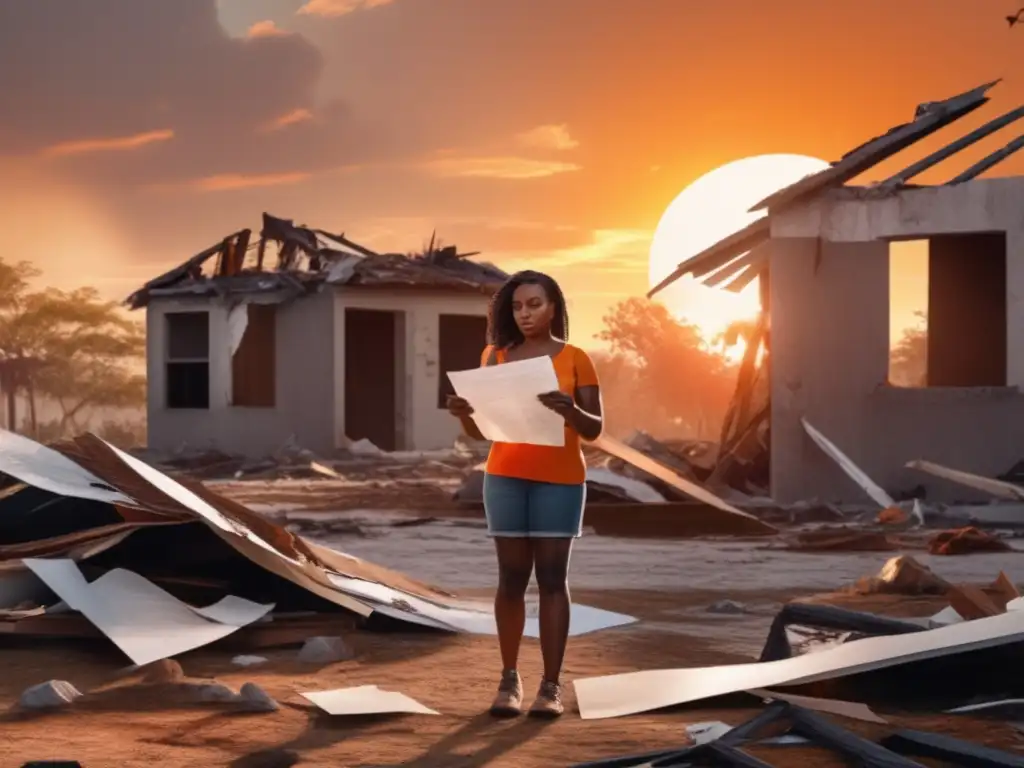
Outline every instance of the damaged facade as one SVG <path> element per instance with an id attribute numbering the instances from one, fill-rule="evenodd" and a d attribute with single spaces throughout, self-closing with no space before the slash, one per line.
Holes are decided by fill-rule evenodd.
<path id="1" fill-rule="evenodd" d="M 323 455 L 365 438 L 384 450 L 429 449 L 451 445 L 460 427 L 443 409 L 449 385 L 446 372 L 477 366 L 485 336 L 488 299 L 508 275 L 493 266 L 472 261 L 451 246 L 412 256 L 375 253 L 338 235 L 303 227 L 264 213 L 262 231 L 254 243 L 250 229 L 239 231 L 142 287 L 126 301 L 131 308 L 146 308 L 149 446 L 156 450 L 174 450 L 185 444 L 249 456 L 269 455 L 290 440 Z M 268 244 L 276 244 L 277 264 L 269 265 Z"/>
<path id="2" fill-rule="evenodd" d="M 878 184 L 867 187 L 843 186 L 846 182 L 930 133 L 983 105 L 992 83 L 943 102 L 920 105 L 913 120 L 856 149 L 825 170 L 779 192 L 755 207 L 768 215 L 680 265 L 652 294 L 687 273 L 709 284 L 737 291 L 759 276 L 763 311 L 742 368 L 738 388 L 723 434 L 717 476 L 766 468 L 771 498 L 780 503 L 812 498 L 840 502 L 862 502 L 864 494 L 809 437 L 802 420 L 812 423 L 878 484 L 892 493 L 921 484 L 921 475 L 906 468 L 908 461 L 922 459 L 996 477 L 1021 459 L 1020 437 L 1024 423 L 1024 273 L 1024 177 L 974 178 L 1024 145 L 1019 138 L 941 186 L 908 186 L 912 177 L 1024 115 L 1024 108 L 1008 112 Z M 894 241 L 928 240 L 927 386 L 903 389 L 889 383 L 889 247 Z M 962 498 L 964 490 L 931 478 L 924 484 L 928 499 Z"/>

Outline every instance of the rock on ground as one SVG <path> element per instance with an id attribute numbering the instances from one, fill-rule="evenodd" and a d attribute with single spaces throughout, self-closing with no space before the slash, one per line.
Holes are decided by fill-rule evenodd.
<path id="1" fill-rule="evenodd" d="M 51 680 L 26 689 L 21 695 L 18 703 L 21 708 L 29 710 L 35 710 L 55 708 L 69 705 L 83 694 L 71 683 L 61 680 Z"/>
<path id="2" fill-rule="evenodd" d="M 355 654 L 345 641 L 339 637 L 326 637 L 322 636 L 308 639 L 300 650 L 297 659 L 302 662 L 326 664 L 353 659 Z"/>
<path id="3" fill-rule="evenodd" d="M 280 708 L 278 703 L 262 688 L 258 685 L 251 682 L 247 682 L 241 687 L 239 696 L 245 710 L 255 712 L 271 712 L 276 711 Z"/>

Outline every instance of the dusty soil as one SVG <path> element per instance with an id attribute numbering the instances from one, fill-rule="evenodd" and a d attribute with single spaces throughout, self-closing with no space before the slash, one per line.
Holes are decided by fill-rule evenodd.
<path id="1" fill-rule="evenodd" d="M 358 658 L 320 668 L 297 663 L 295 648 L 256 651 L 269 662 L 245 669 L 231 664 L 231 654 L 212 645 L 179 659 L 190 679 L 215 679 L 237 690 L 245 681 L 257 682 L 282 704 L 279 713 L 242 715 L 221 704 L 192 705 L 173 684 L 144 685 L 121 674 L 127 661 L 106 642 L 0 647 L 0 760 L 0 768 L 20 766 L 28 760 L 76 759 L 89 768 L 219 766 L 313 766 L 457 768 L 464 766 L 566 766 L 585 760 L 684 744 L 684 725 L 713 719 L 739 724 L 757 709 L 683 709 L 602 721 L 580 721 L 569 685 L 566 716 L 554 723 L 492 721 L 484 712 L 495 686 L 498 663 L 495 638 L 433 634 L 356 632 L 349 637 Z M 772 617 L 785 600 L 833 590 L 877 569 L 892 553 L 796 553 L 766 548 L 764 542 L 736 540 L 633 541 L 585 535 L 573 560 L 574 601 L 638 616 L 640 623 L 570 640 L 564 679 L 652 668 L 691 666 L 748 661 L 760 651 Z M 486 592 L 493 584 L 494 558 L 479 519 L 447 519 L 449 488 L 413 480 L 409 484 L 287 481 L 216 484 L 218 489 L 270 514 L 302 521 L 306 534 L 332 546 L 443 586 L 472 593 Z M 443 713 L 440 717 L 331 718 L 299 696 L 299 692 L 371 684 L 402 692 Z M 1008 725 L 965 718 L 900 716 L 875 708 L 895 725 L 933 730 L 1012 750 L 1024 747 L 1018 732 Z M 1022 561 L 1016 552 L 955 557 L 918 557 L 951 581 L 990 582 L 1001 568 L 1017 578 Z M 67 679 L 87 694 L 68 710 L 36 716 L 19 715 L 9 709 L 24 688 L 49 679 Z M 835 596 L 824 599 L 854 608 L 904 616 L 928 616 L 943 607 L 941 599 Z M 750 752 L 777 766 L 840 766 L 840 759 L 814 748 L 753 746 Z M 538 643 L 525 640 L 521 668 L 531 695 L 540 676 Z M 707 611 L 709 604 L 727 598 L 744 604 L 746 613 L 725 616 Z M 846 720 L 842 724 L 874 738 L 884 731 Z M 299 762 L 284 761 L 282 752 L 294 752 Z"/>
<path id="2" fill-rule="evenodd" d="M 260 684 L 283 705 L 279 713 L 234 714 L 227 705 L 191 705 L 169 684 L 145 685 L 118 675 L 125 661 L 106 645 L 5 648 L 0 665 L 0 705 L 9 705 L 25 687 L 48 678 L 68 679 L 88 694 L 67 711 L 35 716 L 9 714 L 0 721 L 4 744 L 0 766 L 18 766 L 31 759 L 76 759 L 86 766 L 280 766 L 272 750 L 294 751 L 303 766 L 419 766 L 423 768 L 458 768 L 462 766 L 563 766 L 600 757 L 684 744 L 684 725 L 714 719 L 736 724 L 754 715 L 756 709 L 686 709 L 601 721 L 581 721 L 575 713 L 571 687 L 568 694 L 569 713 L 550 725 L 531 721 L 495 722 L 483 713 L 493 690 L 496 656 L 493 638 L 412 634 L 363 634 L 351 635 L 358 659 L 314 669 L 296 662 L 294 648 L 263 652 L 269 663 L 245 670 L 231 665 L 230 655 L 208 647 L 180 659 L 189 678 L 215 679 L 236 689 L 249 680 Z M 663 628 L 640 625 L 573 639 L 566 663 L 566 678 L 650 668 L 726 663 L 746 660 L 742 655 L 725 651 L 711 639 L 682 635 L 664 626 L 672 611 L 703 606 L 719 593 L 700 592 L 688 595 L 618 591 L 579 596 L 613 610 L 626 607 Z M 298 693 L 371 683 L 401 691 L 444 713 L 439 717 L 332 718 L 318 711 Z M 1017 731 L 1007 725 L 964 718 L 895 716 L 892 723 L 958 735 L 1013 750 L 1024 746 Z M 837 758 L 812 747 L 752 747 L 750 751 L 778 766 L 843 766 Z M 540 674 L 537 642 L 525 641 L 522 671 L 531 688 Z M 887 729 L 844 720 L 842 724 L 874 738 Z M 784 598 L 778 593 L 738 595 L 751 603 Z M 914 614 L 930 613 L 935 605 L 919 601 Z M 885 598 L 876 605 L 862 601 L 858 608 L 884 607 L 893 600 Z"/>

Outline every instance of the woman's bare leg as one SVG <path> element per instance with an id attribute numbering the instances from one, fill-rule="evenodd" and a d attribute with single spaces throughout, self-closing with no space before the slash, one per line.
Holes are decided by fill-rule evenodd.
<path id="1" fill-rule="evenodd" d="M 506 670 L 516 670 L 519 651 L 525 623 L 525 595 L 534 566 L 533 553 L 530 539 L 517 537 L 495 537 L 499 574 L 498 586 L 494 602 L 494 612 L 503 667 Z"/>
<path id="2" fill-rule="evenodd" d="M 540 638 L 544 669 L 544 681 L 558 685 L 568 637 L 570 618 L 570 596 L 567 578 L 573 538 L 534 538 L 533 549 L 540 601 L 539 610 Z"/>

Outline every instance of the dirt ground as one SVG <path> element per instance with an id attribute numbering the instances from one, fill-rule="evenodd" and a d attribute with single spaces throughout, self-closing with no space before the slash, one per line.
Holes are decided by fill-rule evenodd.
<path id="1" fill-rule="evenodd" d="M 462 766 L 566 766 L 582 761 L 685 744 L 685 725 L 714 719 L 736 724 L 752 716 L 757 709 L 682 709 L 601 721 L 581 721 L 570 684 L 567 688 L 567 713 L 559 722 L 493 721 L 485 713 L 496 683 L 498 664 L 495 638 L 404 632 L 355 632 L 347 638 L 356 650 L 356 659 L 319 668 L 298 663 L 295 647 L 255 652 L 269 659 L 262 666 L 243 668 L 231 664 L 231 653 L 211 646 L 179 658 L 189 679 L 216 680 L 236 689 L 249 680 L 261 686 L 282 704 L 278 713 L 239 714 L 226 705 L 190 703 L 175 684 L 144 684 L 122 674 L 127 661 L 108 643 L 0 644 L 0 734 L 0 768 L 17 767 L 30 760 L 75 759 L 88 768 L 218 766 L 255 767 L 312 766 L 458 768 Z M 574 601 L 636 615 L 638 624 L 571 639 L 565 666 L 565 680 L 635 670 L 749 661 L 761 648 L 773 614 L 786 600 L 829 590 L 876 570 L 891 553 L 803 554 L 768 550 L 755 541 L 627 541 L 591 536 L 581 540 L 573 562 Z M 273 515 L 304 510 L 314 518 L 302 532 L 335 547 L 449 588 L 484 593 L 493 582 L 493 555 L 479 525 L 471 519 L 428 519 L 417 525 L 394 525 L 424 513 L 398 509 L 409 495 L 361 488 L 342 501 L 343 492 L 322 483 L 311 495 L 297 482 L 290 484 L 227 483 L 217 488 Z M 372 718 L 331 717 L 318 711 L 298 693 L 367 684 L 398 690 L 443 713 L 436 717 L 419 715 Z M 877 709 L 894 724 L 932 730 L 1015 751 L 1024 747 L 1020 733 L 1008 725 L 965 718 L 900 716 Z M 66 710 L 34 717 L 9 710 L 24 688 L 49 679 L 67 679 L 87 695 Z M 1021 562 L 1017 553 L 934 559 L 935 571 L 956 581 L 989 582 L 1001 568 L 1014 576 Z M 838 758 L 808 746 L 753 746 L 748 751 L 775 766 L 843 766 Z M 940 599 L 860 598 L 853 607 L 904 616 L 928 616 L 944 606 Z M 540 662 L 537 641 L 524 640 L 521 669 L 531 696 L 539 680 Z M 735 615 L 712 614 L 706 608 L 722 598 L 741 602 L 746 611 Z M 844 720 L 842 724 L 874 738 L 883 732 L 878 727 Z M 446 495 L 425 492 L 422 499 L 435 498 L 440 512 Z M 334 513 L 358 499 L 359 509 Z"/>
<path id="2" fill-rule="evenodd" d="M 189 678 L 214 679 L 236 689 L 249 680 L 258 683 L 283 705 L 279 713 L 234 714 L 228 705 L 194 705 L 177 694 L 175 684 L 145 684 L 118 676 L 125 662 L 106 644 L 4 649 L 0 667 L 0 705 L 10 705 L 25 687 L 48 678 L 67 679 L 88 694 L 67 711 L 35 716 L 9 714 L 1 720 L 0 766 L 19 766 L 31 759 L 76 759 L 89 768 L 149 766 L 284 766 L 280 752 L 295 752 L 303 766 L 460 768 L 474 766 L 563 766 L 585 760 L 684 744 L 686 724 L 715 720 L 736 724 L 754 715 L 756 709 L 685 709 L 600 721 L 580 721 L 570 687 L 567 716 L 554 723 L 492 721 L 484 712 L 495 684 L 496 652 L 493 638 L 404 633 L 374 634 L 362 632 L 350 636 L 358 658 L 315 669 L 296 661 L 294 648 L 262 652 L 269 662 L 257 668 L 232 667 L 229 654 L 208 647 L 180 658 Z M 572 639 L 566 663 L 566 679 L 646 668 L 703 665 L 747 660 L 742 655 L 723 651 L 715 641 L 641 625 Z M 369 684 L 401 691 L 444 714 L 438 717 L 416 715 L 372 718 L 343 718 L 324 715 L 299 696 L 299 692 Z M 626 609 L 664 625 L 667 610 L 706 605 L 717 593 L 622 592 L 584 593 L 578 597 L 610 609 Z M 893 724 L 940 731 L 1013 750 L 1024 747 L 1020 734 L 1008 725 L 964 718 L 896 716 Z M 845 764 L 823 750 L 799 746 L 754 746 L 749 751 L 778 766 L 839 766 Z M 540 671 L 537 642 L 524 643 L 522 670 L 528 686 L 536 685 Z M 886 730 L 853 721 L 842 721 L 844 725 L 874 738 Z M 934 604 L 922 599 L 898 612 L 920 615 L 934 610 Z M 756 593 L 741 596 L 752 602 L 782 599 L 780 594 Z"/>

